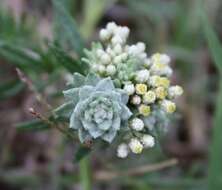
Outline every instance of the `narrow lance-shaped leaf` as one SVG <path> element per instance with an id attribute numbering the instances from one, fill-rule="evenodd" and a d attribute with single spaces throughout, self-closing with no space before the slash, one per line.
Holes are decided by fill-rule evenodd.
<path id="1" fill-rule="evenodd" d="M 72 73 L 77 72 L 83 74 L 87 71 L 87 65 L 85 63 L 81 63 L 80 61 L 73 58 L 65 52 L 60 48 L 57 46 L 53 44 L 50 44 L 49 48 L 49 52 L 50 50 L 51 54 L 53 54 L 56 59 L 56 62 L 61 65 L 65 68 Z"/>
<path id="2" fill-rule="evenodd" d="M 204 31 L 209 48 L 210 51 L 212 55 L 214 62 L 218 69 L 220 74 L 219 89 L 216 105 L 215 113 L 214 117 L 213 128 L 212 142 L 210 146 L 210 155 L 208 179 L 208 189 L 212 190 L 217 189 L 222 189 L 222 161 L 221 163 L 222 157 L 222 148 L 221 150 L 222 140 L 221 136 L 222 132 L 222 106 L 221 108 L 222 102 L 222 80 L 221 76 L 222 72 L 222 46 L 218 38 L 209 22 L 207 17 L 204 11 L 202 11 L 201 16 L 202 25 L 204 29 Z M 199 0 L 200 4 L 203 2 Z"/>
<path id="3" fill-rule="evenodd" d="M 68 44 L 75 50 L 78 55 L 82 56 L 83 52 L 84 44 L 83 46 L 83 41 L 77 29 L 76 23 L 70 14 L 65 8 L 62 1 L 60 0 L 53 0 L 54 13 L 55 21 L 55 35 L 56 39 L 61 45 Z"/>
<path id="4" fill-rule="evenodd" d="M 28 131 L 32 130 L 30 131 L 34 130 L 34 131 L 38 130 L 42 130 L 49 129 L 49 126 L 47 124 L 40 120 L 38 120 L 34 119 L 36 120 L 26 121 L 28 122 L 19 123 L 15 126 L 18 131 Z"/>

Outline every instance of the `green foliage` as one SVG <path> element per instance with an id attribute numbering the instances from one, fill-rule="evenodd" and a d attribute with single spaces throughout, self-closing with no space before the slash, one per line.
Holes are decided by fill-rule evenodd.
<path id="1" fill-rule="evenodd" d="M 86 64 L 84 63 L 82 63 L 78 60 L 73 58 L 64 51 L 59 47 L 56 45 L 50 45 L 49 47 L 49 51 L 54 55 L 57 63 L 61 65 L 65 68 L 71 73 L 77 72 L 83 74 L 85 74 L 87 70 L 88 69 Z"/>
<path id="2" fill-rule="evenodd" d="M 208 188 L 209 190 L 214 189 L 221 189 L 222 187 L 222 162 L 221 164 L 222 156 L 222 148 L 221 150 L 222 140 L 221 136 L 222 132 L 222 124 L 221 126 L 222 120 L 222 74 L 222 61 L 221 63 L 222 57 L 222 46 L 208 19 L 205 12 L 203 11 L 201 15 L 202 19 L 202 23 L 207 41 L 209 48 L 210 51 L 215 64 L 220 74 L 219 88 L 217 100 L 216 104 L 216 108 L 214 118 L 213 129 L 212 142 L 210 146 L 210 158 L 209 169 Z"/>
<path id="3" fill-rule="evenodd" d="M 29 121 L 17 124 L 16 127 L 17 130 L 21 132 L 28 131 L 35 131 L 49 129 L 49 126 L 47 124 L 40 120 L 31 120 L 33 121 Z"/>
<path id="4" fill-rule="evenodd" d="M 12 97 L 22 90 L 23 88 L 24 90 L 24 83 L 23 85 L 20 81 L 16 80 L 12 80 L 8 81 L 0 83 L 0 100 L 4 100 L 10 97 Z"/>
<path id="5" fill-rule="evenodd" d="M 63 4 L 60 0 L 53 0 L 54 15 L 55 23 L 55 41 L 58 41 L 62 46 L 63 47 L 67 48 L 67 46 L 67 45 L 71 47 L 68 47 L 69 48 L 71 48 L 76 51 L 77 54 L 81 56 L 83 53 L 84 44 L 82 39 L 78 31 L 77 26 L 74 20 L 67 10 L 65 8 Z"/>

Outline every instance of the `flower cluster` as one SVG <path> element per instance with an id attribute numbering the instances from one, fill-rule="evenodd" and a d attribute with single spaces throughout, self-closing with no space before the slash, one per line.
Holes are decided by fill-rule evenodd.
<path id="1" fill-rule="evenodd" d="M 124 137 L 121 144 L 117 147 L 117 156 L 123 158 L 127 157 L 130 151 L 133 153 L 138 154 L 142 152 L 144 148 L 152 148 L 155 144 L 155 139 L 153 131 L 160 122 L 166 122 L 168 115 L 176 111 L 176 104 L 172 101 L 177 97 L 183 94 L 183 90 L 179 85 L 172 86 L 170 83 L 170 77 L 173 72 L 170 66 L 170 59 L 169 55 L 157 53 L 150 56 L 145 52 L 146 48 L 142 41 L 132 45 L 127 45 L 127 39 L 129 35 L 129 28 L 124 26 L 119 26 L 112 22 L 101 30 L 99 36 L 102 43 L 93 43 L 91 50 L 85 50 L 86 57 L 81 60 L 90 65 L 90 72 L 87 77 L 78 74 L 74 74 L 73 79 L 73 87 L 63 92 L 65 96 L 72 104 L 72 108 L 70 114 L 70 127 L 74 129 L 78 130 L 80 141 L 83 142 L 94 139 L 100 138 L 110 143 L 113 141 L 117 134 L 122 133 Z"/>

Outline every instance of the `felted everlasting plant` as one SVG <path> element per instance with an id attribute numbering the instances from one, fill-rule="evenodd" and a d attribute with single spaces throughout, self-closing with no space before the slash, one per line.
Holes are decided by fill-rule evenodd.
<path id="1" fill-rule="evenodd" d="M 153 147 L 155 143 L 154 133 L 157 127 L 161 126 L 163 129 L 168 123 L 168 115 L 176 111 L 176 104 L 171 100 L 183 94 L 183 89 L 179 86 L 171 86 L 169 78 L 172 74 L 172 70 L 169 64 L 170 60 L 169 55 L 156 53 L 149 58 L 145 52 L 145 44 L 141 42 L 130 46 L 126 44 L 129 33 L 129 29 L 126 27 L 117 26 L 114 22 L 110 22 L 105 28 L 100 31 L 100 38 L 103 43 L 92 43 L 92 50 L 85 50 L 86 57 L 81 59 L 90 66 L 90 72 L 86 77 L 77 73 L 73 74 L 73 79 L 69 89 L 63 92 L 70 109 L 67 114 L 70 122 L 70 128 L 74 129 L 78 131 L 79 138 L 82 143 L 96 139 L 101 139 L 111 144 L 121 131 L 122 142 L 117 149 L 117 155 L 122 158 L 126 158 L 130 151 L 136 154 L 141 153 L 143 149 Z"/>

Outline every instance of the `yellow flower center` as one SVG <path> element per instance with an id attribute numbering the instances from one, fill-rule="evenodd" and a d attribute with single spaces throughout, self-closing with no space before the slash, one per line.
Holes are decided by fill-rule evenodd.
<path id="1" fill-rule="evenodd" d="M 140 95 L 142 95 L 146 93 L 147 91 L 147 85 L 145 84 L 136 84 L 136 93 Z"/>
<path id="2" fill-rule="evenodd" d="M 149 106 L 142 104 L 139 108 L 139 113 L 143 115 L 143 116 L 147 116 L 150 115 L 151 111 L 150 106 Z"/>
<path id="3" fill-rule="evenodd" d="M 167 92 L 165 88 L 161 86 L 159 87 L 158 87 L 155 89 L 156 97 L 160 99 L 164 99 L 167 95 Z"/>

